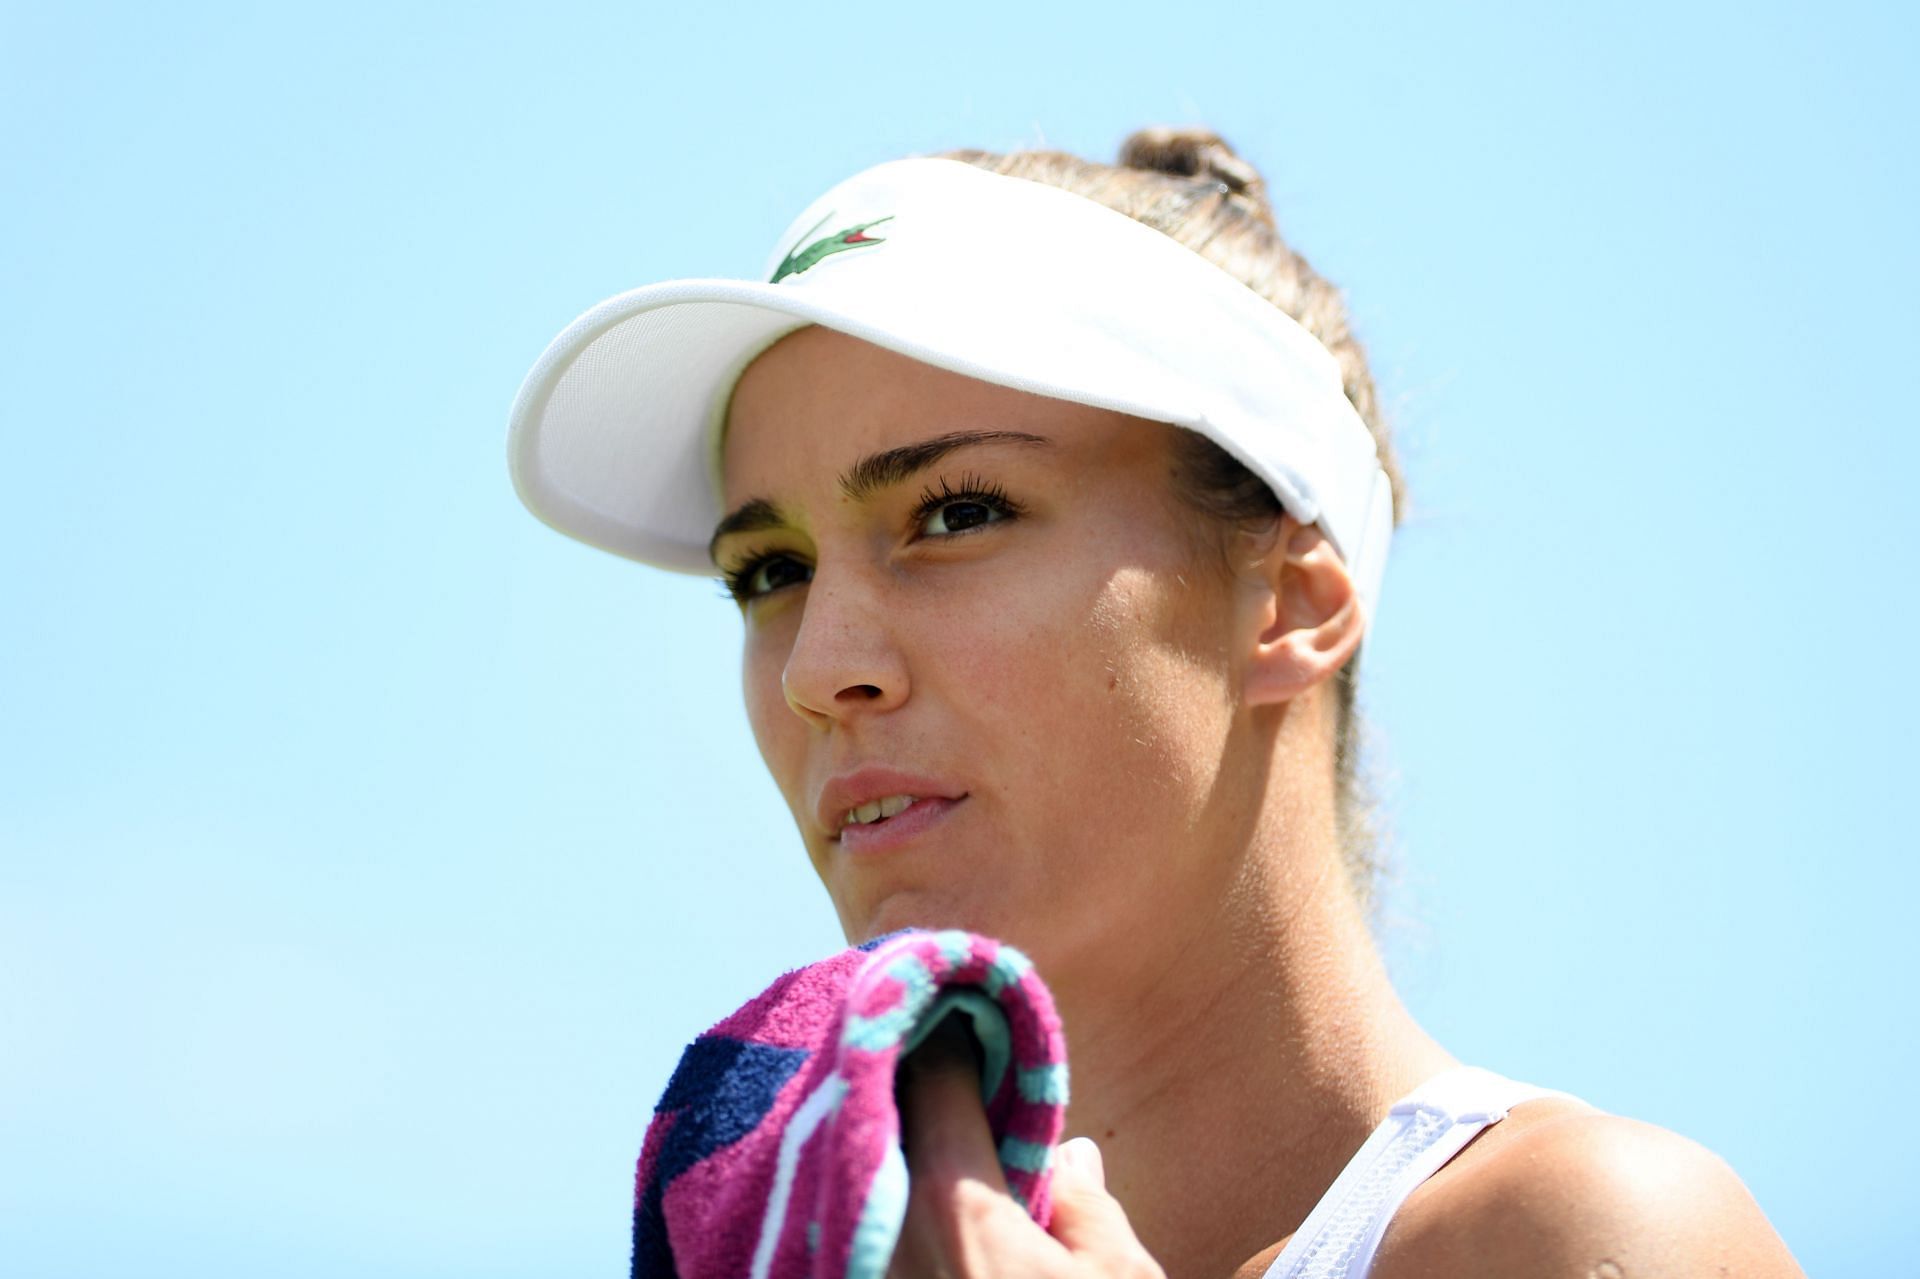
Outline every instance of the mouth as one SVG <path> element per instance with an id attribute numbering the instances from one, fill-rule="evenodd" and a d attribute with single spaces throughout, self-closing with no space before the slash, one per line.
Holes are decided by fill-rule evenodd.
<path id="1" fill-rule="evenodd" d="M 925 797 L 905 793 L 882 797 L 847 810 L 841 820 L 841 830 L 850 825 L 872 825 L 895 817 L 917 802 L 921 802 Z"/>
<path id="2" fill-rule="evenodd" d="M 952 812 L 967 800 L 965 794 L 955 798 L 903 795 L 885 797 L 843 814 L 843 825 L 834 839 L 849 854 L 870 854 L 897 848 L 923 835 L 944 823 Z"/>

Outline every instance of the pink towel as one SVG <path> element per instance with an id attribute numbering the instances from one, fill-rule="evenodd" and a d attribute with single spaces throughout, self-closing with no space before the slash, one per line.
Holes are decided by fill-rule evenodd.
<path id="1" fill-rule="evenodd" d="M 1043 1227 L 1050 1217 L 1051 1154 L 1063 1127 L 1067 1082 L 1064 1042 L 1050 996 L 1025 957 L 993 940 L 963 932 L 910 930 L 881 938 L 783 976 L 688 1047 L 655 1110 L 637 1166 L 632 1275 L 637 1279 L 883 1279 L 904 1219 L 908 1188 L 894 1088 L 898 1062 L 952 1012 L 968 1017 L 983 1050 L 982 1096 L 1010 1191 Z"/>

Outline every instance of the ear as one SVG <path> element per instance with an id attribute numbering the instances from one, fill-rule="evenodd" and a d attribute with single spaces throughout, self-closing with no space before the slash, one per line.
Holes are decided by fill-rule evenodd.
<path id="1" fill-rule="evenodd" d="M 1262 625 L 1246 673 L 1245 693 L 1249 705 L 1275 705 L 1292 700 L 1333 676 L 1353 655 L 1363 637 L 1366 620 L 1352 579 L 1339 553 L 1316 525 L 1301 525 L 1292 516 L 1281 519 L 1277 538 L 1261 538 L 1265 553 L 1248 570 L 1261 578 L 1263 601 Z"/>

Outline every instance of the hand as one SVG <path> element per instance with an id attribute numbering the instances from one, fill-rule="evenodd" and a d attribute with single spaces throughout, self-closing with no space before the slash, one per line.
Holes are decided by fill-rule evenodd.
<path id="1" fill-rule="evenodd" d="M 1008 1192 L 979 1095 L 980 1073 L 971 1036 L 951 1017 L 902 1064 L 899 1095 L 911 1189 L 907 1214 L 887 1279 L 1164 1279 L 1164 1273 L 1138 1241 L 1119 1202 L 1106 1192 L 1101 1154 L 1093 1141 L 1082 1138 L 1063 1143 L 1056 1153 L 1051 1228 L 1043 1232 Z"/>

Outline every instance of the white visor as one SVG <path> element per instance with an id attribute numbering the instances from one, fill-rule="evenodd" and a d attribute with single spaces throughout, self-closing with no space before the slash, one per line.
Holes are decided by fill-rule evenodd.
<path id="1" fill-rule="evenodd" d="M 780 337 L 808 324 L 824 325 L 937 367 L 999 385 L 1186 427 L 1207 436 L 1263 478 L 1296 520 L 1318 524 L 1347 563 L 1369 622 L 1374 616 L 1392 530 L 1392 492 L 1370 434 L 1345 394 L 1335 358 L 1299 324 L 1229 274 L 1164 234 L 1097 202 L 1039 182 L 1004 176 L 952 159 L 912 158 L 883 163 L 839 183 L 800 214 L 775 245 L 760 280 L 692 279 L 650 285 L 609 298 L 574 321 L 550 344 L 521 385 L 510 417 L 509 464 L 519 497 L 542 521 L 583 542 L 675 572 L 713 574 L 707 545 L 722 515 L 719 440 L 732 387 L 750 362 Z"/>

